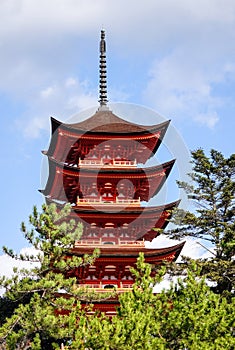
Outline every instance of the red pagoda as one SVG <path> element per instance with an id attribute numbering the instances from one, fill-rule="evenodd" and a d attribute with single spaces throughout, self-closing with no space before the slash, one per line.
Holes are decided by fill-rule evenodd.
<path id="1" fill-rule="evenodd" d="M 163 229 L 167 226 L 172 210 L 178 205 L 179 201 L 159 206 L 142 207 L 142 202 L 147 202 L 158 193 L 166 180 L 174 164 L 174 160 L 160 165 L 149 167 L 139 167 L 145 164 L 148 159 L 154 155 L 160 145 L 168 126 L 169 122 L 149 126 L 139 125 L 123 120 L 110 111 L 107 104 L 106 63 L 106 51 L 105 34 L 102 29 L 100 45 L 100 105 L 96 113 L 84 121 L 72 124 L 63 124 L 52 117 L 52 137 L 48 151 L 42 152 L 48 157 L 49 167 L 49 175 L 45 189 L 41 191 L 46 198 L 47 202 L 54 202 L 59 207 L 67 203 L 71 204 L 71 217 L 78 221 L 83 223 L 83 233 L 80 241 L 76 241 L 71 253 L 80 256 L 92 253 L 95 248 L 99 248 L 100 254 L 92 266 L 79 267 L 70 272 L 70 276 L 76 276 L 78 284 L 86 285 L 100 292 L 104 291 L 108 288 L 116 287 L 118 292 L 124 291 L 131 287 L 134 281 L 129 267 L 135 267 L 136 260 L 140 252 L 144 253 L 145 261 L 154 265 L 160 265 L 164 260 L 175 261 L 181 252 L 184 243 L 169 247 L 156 249 L 145 248 L 145 241 L 151 241 L 158 235 L 158 231 L 152 228 Z M 111 315 L 115 312 L 115 308 L 118 304 L 117 300 L 111 299 L 95 303 L 94 307 Z"/>

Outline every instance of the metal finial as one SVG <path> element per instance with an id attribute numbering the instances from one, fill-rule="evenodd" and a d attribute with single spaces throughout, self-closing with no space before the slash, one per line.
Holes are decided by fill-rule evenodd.
<path id="1" fill-rule="evenodd" d="M 107 98 L 107 89 L 106 70 L 106 48 L 105 35 L 105 31 L 101 29 L 100 51 L 100 60 L 99 71 L 100 75 L 99 84 L 99 97 L 100 107 L 105 106 L 106 106 L 108 101 Z"/>

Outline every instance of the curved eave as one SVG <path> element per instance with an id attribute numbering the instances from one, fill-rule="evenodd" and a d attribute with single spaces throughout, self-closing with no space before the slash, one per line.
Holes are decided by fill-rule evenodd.
<path id="1" fill-rule="evenodd" d="M 69 124 L 63 123 L 59 121 L 52 117 L 51 118 L 51 128 L 52 134 L 60 127 L 61 129 L 66 130 L 73 133 L 78 137 L 84 134 L 88 135 L 107 136 L 107 135 L 116 136 L 118 135 L 122 137 L 126 138 L 126 134 L 134 136 L 147 135 L 154 134 L 162 130 L 166 131 L 169 125 L 170 120 L 158 124 L 152 125 L 140 125 L 128 122 L 118 117 L 112 122 L 97 126 L 97 125 L 92 126 L 92 123 L 88 121 L 96 118 L 96 114 L 85 121 L 78 123 L 73 124 Z"/>
<path id="2" fill-rule="evenodd" d="M 49 162 L 49 174 L 46 185 L 44 189 L 40 189 L 39 192 L 46 196 L 50 194 L 53 186 L 55 175 L 56 166 L 54 162 Z"/>
<path id="3" fill-rule="evenodd" d="M 90 174 L 94 173 L 97 177 L 97 172 L 99 172 L 99 174 L 105 174 L 109 175 L 116 174 L 121 174 L 120 176 L 124 175 L 125 174 L 138 175 L 142 175 L 146 174 L 153 175 L 157 174 L 159 171 L 168 169 L 168 175 L 175 162 L 175 159 L 172 160 L 159 165 L 143 168 L 139 167 L 133 168 L 129 168 L 113 167 L 111 168 L 103 166 L 104 167 L 92 168 L 78 167 L 66 165 L 62 162 L 58 162 L 55 158 L 48 156 L 49 161 L 54 163 L 63 170 L 64 174 L 66 172 L 70 175 L 78 176 L 76 175 L 79 173 Z"/>
<path id="4" fill-rule="evenodd" d="M 179 205 L 180 201 L 181 200 L 178 200 L 164 205 L 148 207 L 125 207 L 125 208 L 121 210 L 117 207 L 113 208 L 106 206 L 108 205 L 101 206 L 97 209 L 91 206 L 71 206 L 72 212 L 79 214 L 85 214 L 99 217 L 103 215 L 104 215 L 106 218 L 107 214 L 112 214 L 112 216 L 128 216 L 133 215 L 133 216 L 142 214 L 143 216 L 152 215 L 166 211 L 170 211 L 172 210 Z M 65 205 L 60 203 L 56 201 L 49 198 L 47 198 L 47 200 L 48 204 L 53 203 L 57 204 L 58 207 L 61 208 Z"/>
<path id="5" fill-rule="evenodd" d="M 162 141 L 170 122 L 169 120 L 160 124 L 149 126 L 140 127 L 137 131 L 129 131 L 127 126 L 123 123 L 123 131 L 119 133 L 117 125 L 109 125 L 109 131 L 105 132 L 104 131 L 90 130 L 74 129 L 67 124 L 63 124 L 55 119 L 51 117 L 51 125 L 52 134 L 48 151 L 43 153 L 65 161 L 67 158 L 75 143 L 79 140 L 86 143 L 88 139 L 92 143 L 99 144 L 105 142 L 114 142 L 118 140 L 122 142 L 139 142 L 144 147 L 139 154 L 138 150 L 132 154 L 130 159 L 136 159 L 140 163 L 144 163 L 155 154 Z"/>
<path id="6" fill-rule="evenodd" d="M 62 123 L 55 119 L 56 118 L 51 117 L 51 138 L 48 150 L 41 152 L 45 155 L 53 155 L 54 152 L 58 141 L 58 129 Z"/>
<path id="7" fill-rule="evenodd" d="M 51 118 L 51 134 L 55 134 L 54 133 L 58 128 L 59 126 L 63 125 L 63 123 L 52 117 Z"/>
<path id="8" fill-rule="evenodd" d="M 98 175 L 99 179 L 105 178 L 128 179 L 135 181 L 136 180 L 144 181 L 146 187 L 150 187 L 147 194 L 143 193 L 139 195 L 142 200 L 147 201 L 158 193 L 162 187 L 166 180 L 175 162 L 175 160 L 170 161 L 156 166 L 145 168 L 128 168 L 130 169 L 112 168 L 113 169 L 103 167 L 98 169 L 78 168 L 66 165 L 61 162 L 57 162 L 54 158 L 48 156 L 49 162 L 49 175 L 45 190 L 41 191 L 44 195 L 51 195 L 55 198 L 57 197 L 51 192 L 53 185 L 55 181 L 56 172 L 59 171 L 61 172 L 61 176 L 67 176 L 76 178 L 80 177 L 91 178 L 95 177 L 96 180 Z M 63 180 L 61 180 L 61 186 L 64 186 Z"/>
<path id="9" fill-rule="evenodd" d="M 140 253 L 144 253 L 145 259 L 148 263 L 150 261 L 154 262 L 154 260 L 162 260 L 174 254 L 174 259 L 172 256 L 172 260 L 175 261 L 178 257 L 185 243 L 185 241 L 176 245 L 164 248 L 152 248 L 132 247 L 128 246 L 126 247 L 111 245 L 113 246 L 105 246 L 102 248 L 99 247 L 100 253 L 97 259 L 97 264 L 101 263 L 103 259 L 110 259 L 108 263 L 112 264 L 112 260 L 120 259 L 125 258 L 133 258 L 137 259 Z M 87 247 L 82 245 L 75 248 L 73 248 L 71 252 L 76 255 L 81 257 L 85 254 L 92 254 L 96 247 L 94 246 Z"/>
<path id="10" fill-rule="evenodd" d="M 106 205 L 97 207 L 87 206 L 72 206 L 71 209 L 72 209 L 68 219 L 74 219 L 83 222 L 84 228 L 83 239 L 88 239 L 91 227 L 91 225 L 95 222 L 98 228 L 104 230 L 107 223 L 111 222 L 115 225 L 113 233 L 118 238 L 120 234 L 119 227 L 127 233 L 130 233 L 131 240 L 140 240 L 144 239 L 150 241 L 159 235 L 159 231 L 154 229 L 163 229 L 167 226 L 172 215 L 172 211 L 178 206 L 180 201 L 176 201 L 165 205 L 153 207 L 139 207 L 131 206 L 125 208 L 121 208 L 116 206 L 111 207 Z M 55 203 L 60 210 L 64 205 L 62 203 L 46 197 L 46 203 L 48 204 Z M 101 234 L 106 233 L 103 230 Z M 123 227 L 124 223 L 127 227 Z"/>
<path id="11" fill-rule="evenodd" d="M 161 131 L 161 135 L 158 139 L 155 145 L 155 146 L 152 151 L 151 158 L 154 155 L 160 146 L 163 140 L 167 130 L 170 123 L 170 119 L 168 122 L 166 122 L 164 129 L 163 127 Z"/>

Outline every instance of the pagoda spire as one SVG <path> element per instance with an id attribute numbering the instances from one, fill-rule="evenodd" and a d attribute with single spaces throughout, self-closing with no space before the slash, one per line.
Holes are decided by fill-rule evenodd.
<path id="1" fill-rule="evenodd" d="M 106 48 L 105 35 L 105 31 L 101 29 L 100 51 L 100 56 L 99 75 L 99 101 L 100 105 L 99 110 L 102 109 L 108 109 L 107 104 L 108 100 L 107 99 L 107 93 L 106 66 Z"/>

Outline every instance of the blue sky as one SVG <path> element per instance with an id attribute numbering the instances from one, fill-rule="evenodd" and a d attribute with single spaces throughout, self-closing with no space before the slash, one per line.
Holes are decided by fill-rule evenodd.
<path id="1" fill-rule="evenodd" d="M 136 104 L 153 110 L 168 119 L 184 141 L 187 149 L 193 150 L 201 146 L 208 152 L 213 147 L 228 156 L 234 152 L 235 108 L 235 2 L 231 0 L 157 0 L 133 1 L 93 0 L 0 0 L 0 78 L 1 141 L 1 175 L 2 193 L 0 246 L 6 245 L 19 251 L 26 243 L 19 229 L 22 220 L 26 221 L 35 203 L 39 207 L 44 200 L 37 190 L 41 187 L 41 176 L 42 150 L 47 148 L 50 135 L 50 115 L 64 122 L 75 114 L 85 109 L 98 105 L 98 50 L 101 28 L 106 29 L 108 81 L 108 101 Z"/>

